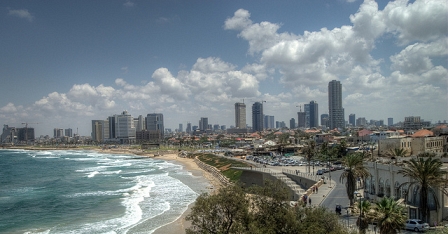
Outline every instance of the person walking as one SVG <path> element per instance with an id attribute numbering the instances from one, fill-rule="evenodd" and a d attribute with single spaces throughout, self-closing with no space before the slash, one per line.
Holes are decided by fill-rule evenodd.
<path id="1" fill-rule="evenodd" d="M 308 198 L 308 202 L 311 207 L 311 198 Z"/>

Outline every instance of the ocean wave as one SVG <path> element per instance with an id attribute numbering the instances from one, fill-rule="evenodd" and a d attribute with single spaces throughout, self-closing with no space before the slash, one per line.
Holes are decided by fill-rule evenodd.
<path id="1" fill-rule="evenodd" d="M 92 172 L 86 177 L 90 178 L 94 177 L 97 173 L 98 174 L 100 173 L 97 171 L 93 171 L 95 172 Z"/>

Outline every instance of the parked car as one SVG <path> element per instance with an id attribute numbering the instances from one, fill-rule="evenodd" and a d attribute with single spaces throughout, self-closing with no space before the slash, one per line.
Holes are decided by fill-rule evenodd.
<path id="1" fill-rule="evenodd" d="M 323 175 L 324 171 L 323 173 L 323 170 L 317 170 L 316 175 Z"/>
<path id="2" fill-rule="evenodd" d="M 408 219 L 405 224 L 405 229 L 409 230 L 413 230 L 417 232 L 424 231 L 430 230 L 429 229 L 429 224 L 422 221 L 418 219 Z"/>

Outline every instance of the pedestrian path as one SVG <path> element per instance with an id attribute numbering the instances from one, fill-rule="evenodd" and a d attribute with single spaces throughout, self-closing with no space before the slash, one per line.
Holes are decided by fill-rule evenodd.
<path id="1" fill-rule="evenodd" d="M 309 199 L 310 197 L 312 201 L 311 205 L 313 206 L 317 206 L 321 205 L 321 204 L 331 192 L 334 188 L 336 183 L 333 181 L 331 181 L 331 186 L 328 179 L 326 179 L 324 184 L 320 185 L 316 191 L 315 193 L 311 193 L 309 196 Z"/>

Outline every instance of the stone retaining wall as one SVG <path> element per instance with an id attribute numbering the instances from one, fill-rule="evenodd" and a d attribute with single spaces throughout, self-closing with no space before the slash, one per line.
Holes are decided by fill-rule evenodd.
<path id="1" fill-rule="evenodd" d="M 199 160 L 197 156 L 194 160 L 197 165 L 202 169 L 210 173 L 211 174 L 216 178 L 224 185 L 226 186 L 230 184 L 231 183 L 228 178 L 223 175 L 220 170 L 217 169 L 217 168 L 207 164 Z"/>

